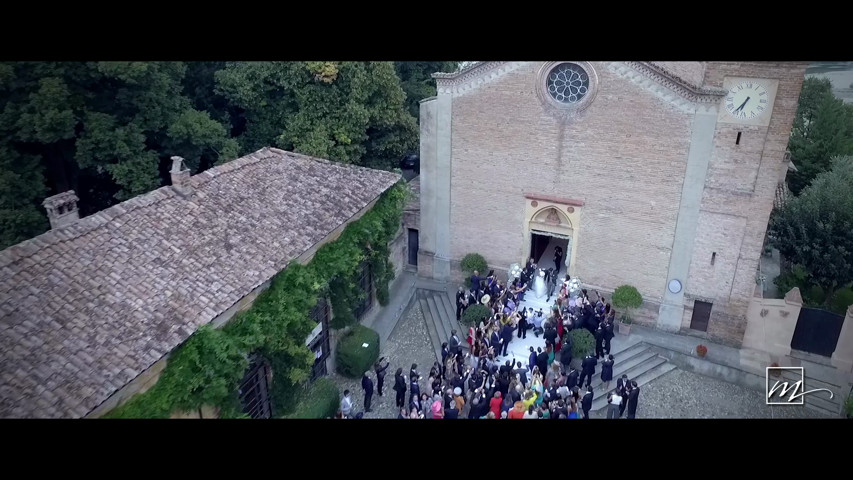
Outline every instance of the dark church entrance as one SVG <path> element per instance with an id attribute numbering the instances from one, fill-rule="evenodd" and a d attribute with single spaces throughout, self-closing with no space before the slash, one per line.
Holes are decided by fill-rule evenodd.
<path id="1" fill-rule="evenodd" d="M 562 254 L 559 266 L 559 275 L 564 276 L 567 271 L 566 261 L 569 254 L 569 239 L 556 236 L 543 232 L 537 232 L 535 231 L 531 233 L 531 246 L 530 255 L 541 269 L 555 268 L 555 253 L 559 247 Z"/>

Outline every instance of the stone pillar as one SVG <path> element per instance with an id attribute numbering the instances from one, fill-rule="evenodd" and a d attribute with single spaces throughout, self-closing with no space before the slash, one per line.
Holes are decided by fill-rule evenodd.
<path id="1" fill-rule="evenodd" d="M 687 158 L 687 162 L 667 278 L 663 287 L 664 292 L 657 322 L 658 329 L 676 332 L 680 331 L 684 314 L 684 298 L 692 256 L 695 236 L 698 226 L 698 222 L 706 175 L 712 154 L 717 118 L 716 108 L 706 111 L 697 111 L 693 119 L 691 140 Z M 669 290 L 668 285 L 673 280 L 678 280 L 681 284 L 681 290 L 674 293 Z"/>
<path id="2" fill-rule="evenodd" d="M 436 145 L 435 208 L 435 254 L 433 267 L 434 279 L 448 281 L 451 277 L 451 238 L 450 234 L 451 206 L 451 121 L 452 97 L 450 93 L 440 91 L 437 98 L 436 125 Z"/>
<path id="3" fill-rule="evenodd" d="M 845 372 L 853 372 L 853 305 L 848 307 L 836 348 L 831 358 L 832 365 Z"/>
<path id="4" fill-rule="evenodd" d="M 433 263 L 436 250 L 436 184 L 437 178 L 436 163 L 436 117 L 437 103 L 435 97 L 421 101 L 420 106 L 420 212 L 418 270 L 419 275 L 428 278 L 433 278 Z"/>

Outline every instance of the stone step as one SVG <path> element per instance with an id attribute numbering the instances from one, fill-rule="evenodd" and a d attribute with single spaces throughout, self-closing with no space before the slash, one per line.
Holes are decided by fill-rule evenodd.
<path id="1" fill-rule="evenodd" d="M 446 327 L 442 319 L 441 313 L 436 303 L 434 295 L 427 294 L 426 300 L 435 323 L 435 327 L 440 339 L 439 348 L 441 343 L 447 342 L 450 336 L 450 331 Z"/>
<path id="2" fill-rule="evenodd" d="M 638 378 L 647 372 L 662 364 L 667 363 L 667 360 L 654 354 L 628 369 L 623 373 L 627 373 L 629 380 L 637 380 L 639 384 Z M 604 397 L 606 402 L 606 394 L 615 389 L 616 381 L 615 375 L 610 388 L 607 390 L 602 389 L 594 390 L 594 393 L 593 402 Z"/>
<path id="3" fill-rule="evenodd" d="M 626 361 L 619 364 L 614 364 L 613 379 L 610 383 L 610 389 L 615 388 L 616 380 L 628 372 L 629 380 L 633 380 L 629 373 L 631 369 L 656 356 L 656 352 L 650 351 L 647 346 L 645 349 L 639 350 L 628 359 Z M 593 383 L 593 388 L 596 392 L 604 385 L 600 378 L 600 368 L 597 367 L 596 379 Z"/>
<path id="4" fill-rule="evenodd" d="M 658 364 L 635 378 L 639 387 L 643 387 L 652 381 L 663 376 L 671 371 L 676 369 L 676 366 L 664 360 L 664 362 Z M 607 400 L 605 395 L 596 400 L 593 400 L 592 411 L 598 411 L 606 407 L 607 407 Z M 641 388 L 639 402 L 642 402 L 642 390 Z"/>
<path id="5" fill-rule="evenodd" d="M 808 391 L 816 389 L 827 388 L 833 393 L 833 398 L 829 399 L 829 394 L 824 391 L 812 393 L 802 397 L 805 406 L 836 416 L 840 413 L 843 401 L 843 397 L 840 393 L 840 388 L 836 386 L 810 378 L 807 375 L 803 383 L 803 390 Z M 784 372 L 780 381 L 788 382 L 789 386 L 794 383 L 800 380 L 799 376 L 793 372 Z M 775 379 L 771 376 L 770 383 L 771 387 L 775 382 Z"/>
<path id="6" fill-rule="evenodd" d="M 429 307 L 423 293 L 419 291 L 418 294 L 418 301 L 422 311 L 429 335 L 437 361 L 441 361 L 441 342 L 438 335 L 432 315 L 429 310 Z"/>
<path id="7" fill-rule="evenodd" d="M 638 340 L 629 340 L 624 337 L 615 337 L 611 343 L 611 354 L 614 356 L 616 364 L 628 358 L 624 355 L 628 354 L 630 349 L 636 348 L 642 344 L 642 341 Z"/>
<path id="8" fill-rule="evenodd" d="M 451 335 L 452 330 L 456 329 L 452 324 L 448 315 L 447 309 L 445 303 L 443 299 L 446 295 L 440 292 L 434 292 L 433 297 L 444 328 L 447 334 L 448 342 Z M 459 333 L 457 329 L 457 335 Z"/>
<path id="9" fill-rule="evenodd" d="M 454 302 L 446 291 L 444 294 L 437 295 L 441 303 L 442 303 L 447 314 L 447 319 L 451 329 L 455 329 L 463 343 L 465 343 L 466 332 L 456 319 L 456 310 Z"/>

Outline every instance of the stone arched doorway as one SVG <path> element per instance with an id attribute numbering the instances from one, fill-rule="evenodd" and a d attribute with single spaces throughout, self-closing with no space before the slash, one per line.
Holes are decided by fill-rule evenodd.
<path id="1" fill-rule="evenodd" d="M 553 267 L 552 256 L 554 245 L 558 244 L 563 250 L 563 264 L 566 268 L 562 271 L 574 276 L 573 262 L 576 251 L 578 228 L 580 218 L 579 205 L 572 205 L 568 203 L 581 203 L 576 201 L 567 201 L 559 202 L 555 199 L 532 199 L 528 196 L 525 212 L 525 225 L 522 264 L 533 254 L 544 255 L 540 264 L 546 268 Z"/>

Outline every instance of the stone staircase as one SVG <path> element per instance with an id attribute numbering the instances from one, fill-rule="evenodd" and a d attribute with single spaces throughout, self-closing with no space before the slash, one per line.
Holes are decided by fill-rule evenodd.
<path id="1" fill-rule="evenodd" d="M 833 398 L 829 399 L 829 394 L 824 391 L 812 393 L 802 397 L 805 407 L 837 418 L 841 413 L 845 397 L 849 392 L 849 387 L 836 385 L 830 377 L 821 375 L 821 379 L 815 378 L 816 369 L 814 365 L 810 366 L 804 366 L 803 391 L 808 391 L 825 388 L 830 390 L 833 394 Z M 781 379 L 770 379 L 771 387 L 776 380 L 788 383 L 790 385 L 801 380 L 798 371 L 787 370 L 783 372 Z"/>
<path id="2" fill-rule="evenodd" d="M 415 294 L 425 318 L 430 338 L 438 361 L 441 361 L 441 344 L 450 340 L 452 330 L 456 330 L 458 338 L 460 339 L 462 348 L 467 349 L 468 345 L 465 341 L 467 330 L 463 329 L 456 320 L 454 300 L 446 289 L 442 290 L 438 288 L 425 288 L 421 284 L 416 290 Z"/>
<path id="3" fill-rule="evenodd" d="M 627 374 L 629 380 L 637 381 L 639 388 L 677 368 L 665 358 L 659 355 L 649 345 L 640 341 L 631 343 L 617 342 L 621 337 L 617 337 L 610 348 L 615 360 L 613 372 L 613 377 L 608 390 L 603 389 L 603 384 L 600 378 L 601 369 L 600 364 L 596 367 L 596 374 L 593 378 L 593 389 L 594 393 L 592 411 L 598 411 L 607 407 L 607 394 L 615 389 L 617 381 L 623 374 Z"/>

